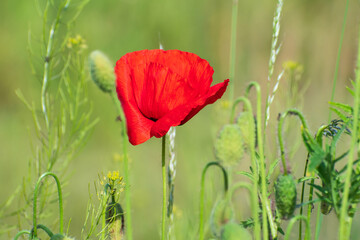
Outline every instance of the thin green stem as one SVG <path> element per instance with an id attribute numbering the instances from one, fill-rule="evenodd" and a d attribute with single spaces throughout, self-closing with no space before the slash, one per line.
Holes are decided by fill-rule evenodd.
<path id="1" fill-rule="evenodd" d="M 347 16 L 349 4 L 349 0 L 347 0 L 346 3 L 343 21 L 339 44 L 338 49 L 336 62 L 334 75 L 333 82 L 332 92 L 330 102 L 333 102 L 335 93 L 336 85 L 338 77 L 338 73 L 339 69 L 341 52 L 342 48 L 343 41 L 345 30 L 347 20 Z M 328 120 L 330 123 L 331 119 L 332 112 L 330 109 L 329 112 L 329 118 Z"/>
<path id="2" fill-rule="evenodd" d="M 204 168 L 202 172 L 201 181 L 200 200 L 200 207 L 199 226 L 199 240 L 203 240 L 204 238 L 204 208 L 205 188 L 205 176 L 207 171 L 210 166 L 217 166 L 222 170 L 224 181 L 224 187 L 225 193 L 227 192 L 228 188 L 228 176 L 226 171 L 224 167 L 218 162 L 209 162 Z"/>
<path id="3" fill-rule="evenodd" d="M 59 216 L 60 222 L 59 220 L 60 230 L 59 229 L 61 235 L 63 232 L 63 206 L 62 193 L 61 186 L 60 182 L 58 178 L 54 173 L 50 172 L 47 172 L 40 176 L 35 186 L 33 204 L 33 234 L 36 238 L 37 236 L 37 202 L 38 194 L 40 187 L 40 186 L 42 179 L 48 176 L 52 176 L 56 182 L 57 186 L 59 202 Z"/>
<path id="4" fill-rule="evenodd" d="M 252 207 L 254 223 L 254 229 L 255 239 L 261 239 L 261 232 L 258 213 L 259 207 L 258 196 L 258 183 L 259 179 L 258 172 L 258 166 L 256 157 L 255 146 L 255 130 L 252 107 L 249 100 L 248 99 L 244 97 L 239 97 L 241 98 L 236 99 L 233 105 L 231 115 L 230 122 L 232 122 L 234 118 L 236 106 L 242 101 L 245 106 L 246 110 L 247 111 L 251 114 L 248 114 L 249 118 L 248 121 L 250 125 L 250 133 L 251 131 L 253 137 L 250 137 L 250 149 L 252 165 L 254 177 L 253 180 L 253 186 L 251 191 L 252 193 Z"/>
<path id="5" fill-rule="evenodd" d="M 165 154 L 166 140 L 166 136 L 165 134 L 162 138 L 162 173 L 163 191 L 163 197 L 162 216 L 162 230 L 161 239 L 164 240 L 166 235 L 165 232 L 166 223 L 165 225 L 166 219 L 166 179 L 166 173 Z"/>
<path id="6" fill-rule="evenodd" d="M 353 122 L 351 138 L 351 143 L 349 152 L 349 156 L 347 164 L 346 175 L 344 187 L 344 191 L 342 200 L 341 205 L 340 216 L 340 220 L 339 239 L 342 240 L 348 239 L 350 236 L 352 217 L 349 216 L 347 212 L 349 205 L 348 201 L 351 182 L 351 177 L 353 169 L 354 155 L 357 151 L 358 145 L 357 140 L 358 142 L 359 131 L 358 127 L 359 123 L 359 117 L 360 95 L 360 32 L 359 30 L 357 64 L 355 86 L 355 95 L 353 111 L 354 111 L 353 118 Z"/>
<path id="7" fill-rule="evenodd" d="M 21 236 L 25 234 L 31 235 L 30 234 L 32 233 L 30 231 L 26 230 L 21 230 L 23 231 L 19 231 L 15 236 L 13 240 L 16 240 Z"/>
<path id="8" fill-rule="evenodd" d="M 318 240 L 320 236 L 320 232 L 322 224 L 323 219 L 323 215 L 321 213 L 321 208 L 319 205 L 317 213 L 316 227 L 315 232 L 315 240 Z"/>
<path id="9" fill-rule="evenodd" d="M 292 231 L 293 226 L 297 220 L 302 220 L 306 223 L 306 227 L 308 230 L 305 236 L 305 240 L 310 240 L 311 238 L 311 233 L 310 224 L 306 217 L 305 217 L 301 215 L 296 215 L 298 216 L 293 217 L 290 221 L 288 225 L 284 239 L 284 240 L 288 240 Z"/>
<path id="10" fill-rule="evenodd" d="M 46 50 L 46 55 L 44 59 L 44 68 L 42 84 L 41 93 L 41 103 L 47 129 L 49 129 L 49 123 L 47 110 L 46 97 L 46 93 L 48 85 L 48 82 L 50 78 L 50 72 L 51 54 L 53 50 L 53 44 L 56 31 L 57 31 L 61 16 L 63 10 L 67 8 L 70 2 L 70 0 L 65 0 L 59 7 L 56 18 L 52 24 L 50 29 L 49 34 Z M 46 21 L 43 23 L 46 24 Z"/>
<path id="11" fill-rule="evenodd" d="M 319 128 L 315 138 L 319 145 L 322 146 L 322 140 L 323 132 L 328 126 L 326 125 L 324 125 Z M 304 214 L 303 213 L 303 205 L 305 188 L 305 180 L 302 184 L 301 196 L 301 200 L 300 205 L 301 205 L 300 210 L 300 215 Z M 303 176 L 304 178 L 307 174 L 307 171 L 309 162 L 309 158 L 310 156 L 308 153 L 307 156 L 304 171 Z M 302 236 L 302 223 L 300 220 L 299 227 L 299 240 L 301 240 Z M 317 222 L 319 222 L 319 218 L 317 215 Z M 317 223 L 316 228 L 320 227 L 320 225 L 319 227 Z M 310 219 L 307 220 L 310 221 Z"/>
<path id="12" fill-rule="evenodd" d="M 229 91 L 228 89 L 229 94 L 229 98 L 230 102 L 233 101 L 234 95 L 235 74 L 236 56 L 236 44 L 237 28 L 238 8 L 238 0 L 233 0 L 232 7 L 232 13 L 231 28 L 231 32 L 230 53 L 230 62 L 229 67 L 230 65 L 229 74 L 230 79 L 229 86 Z"/>
<path id="13" fill-rule="evenodd" d="M 54 235 L 50 229 L 44 225 L 40 224 L 38 224 L 37 227 L 39 229 L 41 229 L 47 233 L 47 234 L 50 238 Z M 33 229 L 30 234 L 30 239 L 33 239 L 34 236 Z"/>
<path id="14" fill-rule="evenodd" d="M 271 210 L 270 203 L 267 197 L 268 196 L 267 191 L 266 176 L 264 158 L 264 152 L 263 139 L 261 119 L 262 118 L 261 109 L 261 94 L 260 85 L 255 82 L 251 82 L 248 86 L 246 90 L 245 95 L 247 97 L 252 87 L 255 87 L 257 95 L 257 129 L 258 137 L 257 137 L 259 153 L 259 158 L 261 185 L 261 191 L 262 209 L 263 239 L 268 239 L 268 228 L 265 226 L 268 226 L 268 218 L 269 220 L 270 228 L 272 237 L 275 238 L 277 237 L 277 227 L 274 221 Z"/>
<path id="15" fill-rule="evenodd" d="M 123 149 L 124 161 L 124 169 L 125 191 L 125 221 L 126 229 L 125 233 L 128 240 L 132 240 L 132 234 L 131 213 L 131 201 L 130 182 L 128 160 L 127 147 L 128 141 L 126 127 L 126 121 L 125 116 L 122 110 L 119 100 L 117 99 L 117 95 L 115 91 L 114 91 L 110 94 L 111 96 L 113 101 L 117 109 L 118 114 L 120 115 L 122 140 Z"/>
<path id="16" fill-rule="evenodd" d="M 298 116 L 304 128 L 304 129 L 308 130 L 308 127 L 305 119 L 301 112 L 296 109 L 289 109 L 281 115 L 279 119 L 278 126 L 278 139 L 280 148 L 281 160 L 283 165 L 284 171 L 284 175 L 287 175 L 287 170 L 285 156 L 284 144 L 282 136 L 282 129 L 283 123 L 287 115 L 289 115 L 289 114 Z"/>

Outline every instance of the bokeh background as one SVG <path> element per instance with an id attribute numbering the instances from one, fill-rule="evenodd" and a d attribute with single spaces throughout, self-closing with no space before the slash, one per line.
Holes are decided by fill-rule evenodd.
<path id="1" fill-rule="evenodd" d="M 143 49 L 159 48 L 159 41 L 167 49 L 177 49 L 193 52 L 208 60 L 215 70 L 214 83 L 229 79 L 230 30 L 232 0 L 138 0 L 98 1 L 92 0 L 86 6 L 73 28 L 73 34 L 80 34 L 86 41 L 89 52 L 98 49 L 106 53 L 114 62 L 127 52 Z M 31 74 L 27 50 L 28 29 L 41 27 L 41 20 L 31 0 L 1 0 L 0 6 L 0 203 L 5 201 L 27 174 L 27 165 L 30 155 L 29 133 L 32 127 L 31 114 L 15 94 L 15 89 L 21 89 L 27 98 L 40 103 L 40 81 Z M 304 68 L 299 87 L 309 86 L 303 96 L 303 103 L 295 106 L 303 111 L 313 130 L 328 120 L 328 108 L 345 5 L 345 1 L 325 0 L 285 1 L 281 23 L 280 41 L 282 45 L 275 69 L 275 76 L 281 71 L 284 62 L 291 60 L 299 63 Z M 89 97 L 95 106 L 93 116 L 100 119 L 84 149 L 71 163 L 67 175 L 65 215 L 67 221 L 71 219 L 69 234 L 79 239 L 85 216 L 89 195 L 88 186 L 98 179 L 98 175 L 114 170 L 120 170 L 117 155 L 121 154 L 120 126 L 116 119 L 116 112 L 110 98 L 106 96 L 89 80 Z M 202 168 L 207 162 L 215 160 L 213 153 L 213 143 L 218 131 L 227 120 L 226 116 L 217 114 L 222 103 L 216 103 L 202 111 L 185 125 L 177 128 L 176 149 L 178 159 L 175 198 L 178 239 L 194 239 L 197 232 L 200 180 Z M 235 95 L 240 96 L 249 81 L 258 81 L 262 86 L 265 95 L 272 33 L 272 20 L 276 4 L 275 0 L 239 0 L 238 26 L 236 60 Z M 132 207 L 134 239 L 158 239 L 161 219 L 161 141 L 155 138 L 136 147 L 130 146 Z M 341 56 L 339 75 L 335 98 L 336 101 L 351 103 L 352 99 L 345 88 L 354 76 L 360 17 L 360 1 L 351 0 Z M 285 76 L 281 83 L 272 108 L 267 144 L 273 146 L 275 142 L 276 118 L 278 112 L 285 110 L 284 96 L 289 86 Z M 215 200 L 222 191 L 218 173 L 214 171 L 208 175 L 207 206 L 207 216 Z M 332 212 L 324 221 L 320 239 L 337 239 L 338 220 Z M 249 216 L 249 204 L 246 192 L 240 192 L 234 200 L 238 210 L 237 218 L 243 220 Z M 304 165 L 305 153 L 301 147 L 290 161 L 299 178 Z M 353 230 L 353 239 L 360 239 L 359 217 L 355 218 Z M 239 166 L 237 170 L 248 170 L 250 163 L 246 158 Z M 277 157 L 276 149 L 268 157 Z M 9 239 L 9 235 L 3 234 L 0 239 Z M 291 149 L 292 141 L 288 139 L 287 143 Z"/>

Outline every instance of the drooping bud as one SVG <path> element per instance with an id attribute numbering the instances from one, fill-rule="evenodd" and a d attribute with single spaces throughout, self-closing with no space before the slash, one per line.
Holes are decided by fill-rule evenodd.
<path id="1" fill-rule="evenodd" d="M 221 232 L 221 240 L 251 240 L 253 239 L 250 233 L 244 228 L 240 225 L 234 222 L 228 222 L 223 228 Z"/>
<path id="2" fill-rule="evenodd" d="M 295 181 L 292 175 L 288 174 L 290 175 L 280 175 L 277 179 L 275 185 L 275 197 L 277 210 L 278 210 L 280 214 L 283 219 L 287 219 L 291 217 L 292 216 L 296 206 L 296 200 L 297 196 L 296 185 Z"/>
<path id="3" fill-rule="evenodd" d="M 89 59 L 91 77 L 92 79 L 99 88 L 104 92 L 109 93 L 115 90 L 115 80 L 114 67 L 112 63 L 109 59 L 105 54 L 98 50 L 91 52 Z"/>
<path id="4" fill-rule="evenodd" d="M 107 205 L 106 212 L 106 223 L 110 223 L 116 220 L 123 219 L 124 215 L 123 209 L 119 203 L 110 203 Z"/>
<path id="5" fill-rule="evenodd" d="M 211 229 L 212 233 L 216 236 L 218 236 L 223 226 L 234 219 L 234 210 L 230 202 L 226 200 L 219 200 L 214 206 L 211 213 L 210 220 Z"/>
<path id="6" fill-rule="evenodd" d="M 215 144 L 215 155 L 217 159 L 227 165 L 234 165 L 238 163 L 241 159 L 243 155 L 244 149 L 243 151 L 244 144 L 242 132 L 237 124 L 228 124 L 223 127 L 216 139 Z"/>
<path id="7" fill-rule="evenodd" d="M 49 239 L 52 240 L 76 240 L 73 238 L 69 237 L 65 235 L 60 234 L 58 233 L 59 234 L 55 234 Z"/>

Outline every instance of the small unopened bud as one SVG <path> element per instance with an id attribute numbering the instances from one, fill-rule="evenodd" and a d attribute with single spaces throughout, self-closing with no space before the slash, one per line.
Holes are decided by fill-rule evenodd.
<path id="1" fill-rule="evenodd" d="M 230 202 L 226 200 L 221 200 L 217 203 L 216 203 L 212 210 L 210 220 L 211 229 L 214 235 L 217 236 L 220 232 L 223 226 L 234 219 L 234 210 Z"/>
<path id="2" fill-rule="evenodd" d="M 287 219 L 291 217 L 292 216 L 296 206 L 296 200 L 297 196 L 296 185 L 295 181 L 292 175 L 288 174 L 290 175 L 280 175 L 277 179 L 275 185 L 275 197 L 277 209 L 283 219 Z"/>
<path id="3" fill-rule="evenodd" d="M 217 159 L 227 165 L 234 165 L 238 163 L 241 159 L 243 155 L 244 149 L 243 151 L 244 144 L 242 132 L 237 124 L 226 124 L 220 132 L 215 142 L 215 155 Z"/>
<path id="4" fill-rule="evenodd" d="M 59 234 L 55 234 L 49 239 L 52 240 L 76 240 L 73 238 L 71 238 L 65 235 Z"/>
<path id="5" fill-rule="evenodd" d="M 116 220 L 123 219 L 124 215 L 123 217 L 124 213 L 123 210 L 120 204 L 118 203 L 110 203 L 107 205 L 106 212 L 106 223 L 110 223 Z"/>
<path id="6" fill-rule="evenodd" d="M 223 228 L 221 232 L 221 240 L 251 240 L 253 239 L 250 233 L 244 228 L 240 225 L 234 222 L 228 222 Z"/>
<path id="7" fill-rule="evenodd" d="M 89 57 L 90 69 L 91 77 L 92 79 L 99 88 L 104 92 L 109 93 L 115 90 L 115 81 L 114 66 L 106 55 L 100 51 L 96 50 L 91 53 Z"/>

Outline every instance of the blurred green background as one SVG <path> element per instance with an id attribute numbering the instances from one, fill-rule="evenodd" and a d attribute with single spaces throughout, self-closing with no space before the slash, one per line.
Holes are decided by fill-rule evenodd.
<path id="1" fill-rule="evenodd" d="M 91 0 L 74 25 L 73 34 L 79 34 L 86 39 L 89 52 L 98 49 L 106 53 L 114 62 L 127 52 L 138 50 L 159 48 L 159 40 L 166 49 L 177 49 L 193 52 L 208 60 L 215 70 L 214 83 L 229 79 L 229 50 L 232 0 L 137 0 L 99 1 Z M 27 164 L 30 157 L 29 133 L 32 127 L 31 114 L 13 92 L 21 88 L 26 98 L 40 103 L 40 80 L 32 75 L 28 59 L 27 40 L 29 28 L 37 29 L 42 25 L 32 0 L 1 0 L 0 5 L 0 179 L 0 203 L 4 202 L 27 174 Z M 285 1 L 281 23 L 280 41 L 282 46 L 275 69 L 275 76 L 280 72 L 285 61 L 292 60 L 302 65 L 304 70 L 299 87 L 310 84 L 304 96 L 303 106 L 291 106 L 302 109 L 313 130 L 328 120 L 328 108 L 345 5 L 345 1 L 325 0 L 299 0 L 295 1 Z M 65 215 L 67 221 L 71 218 L 69 235 L 80 238 L 89 195 L 88 186 L 98 179 L 98 174 L 119 169 L 119 164 L 113 156 L 121 153 L 120 127 L 116 119 L 115 109 L 110 98 L 101 93 L 89 79 L 89 97 L 94 105 L 94 117 L 101 118 L 83 151 L 71 163 L 67 175 Z M 214 160 L 213 145 L 216 134 L 228 117 L 218 115 L 220 103 L 207 107 L 185 125 L 177 128 L 176 149 L 178 159 L 175 198 L 178 239 L 193 239 L 197 231 L 200 179 L 202 168 L 207 162 Z M 262 85 L 265 98 L 272 31 L 272 22 L 276 1 L 262 0 L 253 1 L 239 0 L 235 87 L 235 96 L 242 96 L 244 86 L 251 81 L 257 81 Z M 161 219 L 161 141 L 154 138 L 136 147 L 130 146 L 131 168 L 132 214 L 135 239 L 158 239 Z M 339 76 L 335 97 L 336 101 L 351 103 L 351 98 L 345 88 L 354 75 L 360 15 L 360 1 L 351 0 L 341 57 Z M 275 143 L 276 117 L 278 112 L 284 110 L 286 104 L 282 101 L 289 85 L 285 77 L 281 83 L 272 108 L 268 139 L 269 146 Z M 221 183 L 216 171 L 209 173 L 207 200 L 209 208 L 219 193 Z M 337 219 L 333 213 L 324 220 L 321 239 L 337 239 Z M 237 217 L 244 220 L 250 214 L 246 193 L 242 192 L 233 200 L 239 202 Z M 299 178 L 303 168 L 305 154 L 301 148 L 292 160 L 292 167 Z M 359 239 L 360 233 L 358 217 L 354 222 L 354 239 Z M 249 162 L 244 160 L 237 169 L 248 170 Z M 8 239 L 8 235 L 1 235 L 1 239 Z M 277 157 L 276 151 L 268 157 Z M 293 141 L 287 141 L 289 149 Z"/>

